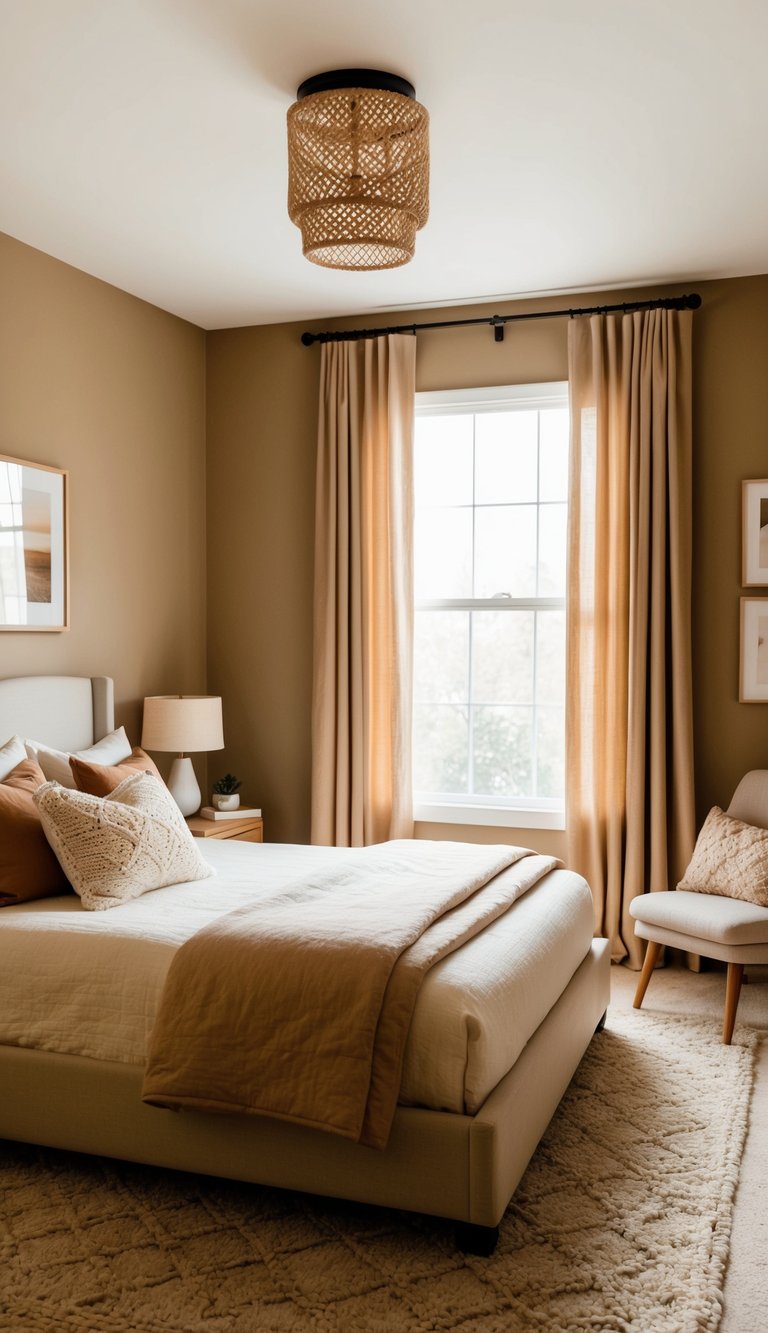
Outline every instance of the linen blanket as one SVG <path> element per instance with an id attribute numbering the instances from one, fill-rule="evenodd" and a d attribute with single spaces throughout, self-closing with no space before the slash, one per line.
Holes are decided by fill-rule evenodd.
<path id="1" fill-rule="evenodd" d="M 151 1039 L 142 1100 L 156 1106 L 266 1115 L 333 1132 L 375 1148 L 386 1147 L 397 1101 L 404 1048 L 419 986 L 427 970 L 499 916 L 559 861 L 517 847 L 400 841 L 355 851 L 341 871 L 326 872 L 228 914 L 202 929 L 180 948 L 169 970 Z"/>

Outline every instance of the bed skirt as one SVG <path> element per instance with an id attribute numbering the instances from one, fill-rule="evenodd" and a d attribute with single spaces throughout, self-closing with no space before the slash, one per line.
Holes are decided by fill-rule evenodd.
<path id="1" fill-rule="evenodd" d="M 141 1104 L 142 1067 L 0 1045 L 0 1137 L 92 1154 L 432 1214 L 488 1228 L 496 1227 L 609 1002 L 609 942 L 598 939 L 515 1063 L 474 1116 L 407 1107 L 398 1107 L 387 1149 L 377 1151 L 325 1133 L 263 1118 L 159 1110 Z"/>

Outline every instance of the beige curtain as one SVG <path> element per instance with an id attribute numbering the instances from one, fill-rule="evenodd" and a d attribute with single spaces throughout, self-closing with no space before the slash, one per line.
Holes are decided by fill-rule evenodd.
<path id="1" fill-rule="evenodd" d="M 412 834 L 411 743 L 412 607 L 412 458 L 416 341 L 412 335 L 394 335 L 355 342 L 322 345 L 316 504 L 313 705 L 312 842 L 331 845 L 360 846 Z"/>
<path id="2" fill-rule="evenodd" d="M 569 369 L 572 427 L 569 539 L 567 683 L 567 831 L 569 864 L 586 876 L 594 892 L 597 932 L 610 938 L 613 958 L 640 967 L 644 947 L 635 938 L 628 905 L 637 894 L 674 887 L 686 866 L 695 840 L 693 773 L 690 624 L 691 549 L 691 313 L 655 310 L 623 315 L 573 319 L 569 326 Z"/>

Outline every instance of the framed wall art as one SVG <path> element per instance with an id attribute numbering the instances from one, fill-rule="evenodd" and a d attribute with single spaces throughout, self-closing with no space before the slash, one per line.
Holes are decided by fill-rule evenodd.
<path id="1" fill-rule="evenodd" d="M 747 586 L 768 586 L 768 478 L 742 481 L 742 585 Z"/>
<path id="2" fill-rule="evenodd" d="M 740 673 L 740 683 L 739 696 L 740 702 L 768 702 L 768 598 L 741 597 Z"/>
<path id="3" fill-rule="evenodd" d="M 68 546 L 68 473 L 60 469 L 0 455 L 0 631 L 63 631 L 69 629 Z"/>

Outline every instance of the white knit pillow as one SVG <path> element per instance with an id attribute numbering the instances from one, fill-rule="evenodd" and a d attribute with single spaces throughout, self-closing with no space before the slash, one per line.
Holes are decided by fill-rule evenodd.
<path id="1" fill-rule="evenodd" d="M 677 889 L 731 897 L 768 908 L 768 830 L 756 827 L 729 816 L 716 806 L 711 809 L 699 834 L 692 858 Z"/>
<path id="2" fill-rule="evenodd" d="M 66 875 L 87 910 L 98 910 L 114 907 L 154 889 L 181 882 L 208 878 L 215 871 L 204 861 L 180 811 L 164 784 L 151 774 L 139 772 L 123 780 L 108 797 L 97 797 L 49 782 L 39 787 L 34 796 L 45 834 Z"/>

